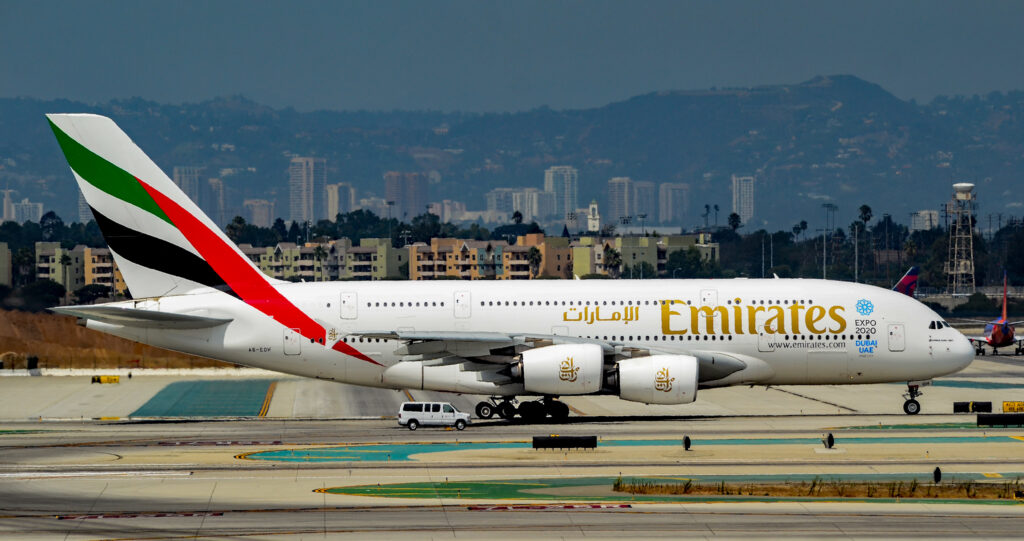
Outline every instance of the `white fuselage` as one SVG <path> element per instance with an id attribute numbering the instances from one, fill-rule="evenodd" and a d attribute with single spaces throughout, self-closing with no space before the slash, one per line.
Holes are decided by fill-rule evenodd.
<path id="1" fill-rule="evenodd" d="M 368 386 L 389 387 L 384 371 L 400 362 L 397 340 L 360 337 L 356 333 L 414 332 L 439 333 L 498 332 L 517 335 L 569 336 L 664 353 L 725 353 L 744 360 L 748 367 L 712 384 L 848 384 L 924 380 L 961 370 L 973 360 L 973 347 L 958 331 L 948 327 L 929 329 L 929 322 L 942 319 L 913 298 L 877 287 L 849 283 L 799 279 L 733 280 L 561 281 L 498 282 L 483 281 L 295 283 L 276 286 L 286 298 L 324 327 L 330 339 L 343 340 L 376 362 L 361 361 L 294 333 L 263 313 L 224 293 L 216 292 L 127 301 L 118 305 L 159 311 L 231 319 L 225 326 L 194 330 L 142 329 L 89 321 L 90 328 L 164 348 L 275 371 Z"/>

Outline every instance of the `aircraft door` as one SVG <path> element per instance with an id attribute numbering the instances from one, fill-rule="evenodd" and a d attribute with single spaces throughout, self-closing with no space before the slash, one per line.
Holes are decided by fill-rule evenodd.
<path id="1" fill-rule="evenodd" d="M 770 352 L 774 351 L 773 343 L 774 337 L 776 335 L 768 333 L 763 325 L 761 325 L 757 328 L 758 334 L 758 351 L 763 352 Z"/>
<path id="2" fill-rule="evenodd" d="M 705 289 L 701 291 L 701 305 L 706 306 L 713 307 L 718 305 L 718 297 L 716 289 Z"/>
<path id="3" fill-rule="evenodd" d="M 358 314 L 358 300 L 356 292 L 343 292 L 341 295 L 340 303 L 341 319 L 356 319 Z"/>
<path id="4" fill-rule="evenodd" d="M 471 315 L 471 293 L 468 291 L 456 291 L 454 294 L 454 316 L 457 318 L 469 318 Z"/>
<path id="5" fill-rule="evenodd" d="M 888 324 L 888 346 L 890 351 L 897 352 L 904 351 L 905 347 L 905 326 L 901 323 Z"/>
<path id="6" fill-rule="evenodd" d="M 297 355 L 301 353 L 301 346 L 302 338 L 297 329 L 284 328 L 283 333 L 283 348 L 285 355 Z"/>

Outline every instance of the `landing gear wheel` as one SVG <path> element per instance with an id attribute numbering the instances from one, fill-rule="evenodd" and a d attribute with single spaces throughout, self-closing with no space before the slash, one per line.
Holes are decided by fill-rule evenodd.
<path id="1" fill-rule="evenodd" d="M 475 411 L 478 418 L 484 419 L 488 419 L 492 418 L 495 412 L 495 408 L 491 403 L 487 402 L 481 402 L 476 405 Z"/>
<path id="2" fill-rule="evenodd" d="M 510 402 L 504 402 L 499 404 L 497 408 L 497 414 L 502 418 L 508 420 L 512 420 L 515 416 L 517 412 L 517 408 Z"/>
<path id="3" fill-rule="evenodd" d="M 409 430 L 414 431 L 418 429 L 419 423 L 417 420 L 413 419 L 408 421 L 407 426 Z"/>
<path id="4" fill-rule="evenodd" d="M 904 412 L 909 415 L 914 415 L 920 412 L 920 403 L 915 399 L 923 394 L 920 390 L 920 386 L 921 382 L 908 382 L 908 392 L 903 395 L 906 400 L 903 406 Z"/>
<path id="5" fill-rule="evenodd" d="M 466 423 L 464 420 L 460 419 L 455 422 L 455 428 L 460 431 L 465 429 L 466 427 Z"/>
<path id="6" fill-rule="evenodd" d="M 544 404 L 541 402 L 534 401 L 532 402 L 524 402 L 519 405 L 519 414 L 524 422 L 535 423 L 541 422 L 545 419 L 546 415 Z"/>
<path id="7" fill-rule="evenodd" d="M 551 401 L 546 403 L 546 408 L 548 415 L 550 415 L 553 420 L 558 421 L 564 421 L 569 415 L 570 410 L 567 404 L 557 401 Z"/>

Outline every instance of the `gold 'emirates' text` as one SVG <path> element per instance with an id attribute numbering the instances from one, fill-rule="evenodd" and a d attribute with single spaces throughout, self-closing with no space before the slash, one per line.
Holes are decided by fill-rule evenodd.
<path id="1" fill-rule="evenodd" d="M 667 335 L 676 334 L 757 334 L 759 325 L 763 325 L 765 332 L 772 334 L 838 334 L 845 331 L 847 324 L 842 306 L 834 305 L 828 308 L 817 305 L 808 306 L 795 303 L 788 306 L 739 306 L 741 299 L 735 299 L 736 306 L 689 306 L 682 300 L 666 300 L 661 303 L 662 332 Z"/>

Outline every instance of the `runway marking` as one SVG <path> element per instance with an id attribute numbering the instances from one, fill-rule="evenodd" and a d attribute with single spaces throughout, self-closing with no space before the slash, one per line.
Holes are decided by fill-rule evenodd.
<path id="1" fill-rule="evenodd" d="M 396 461 L 412 461 L 412 455 L 456 451 L 470 451 L 500 449 L 531 449 L 532 445 L 525 441 L 504 441 L 472 442 L 379 444 L 364 444 L 255 451 L 236 455 L 238 459 L 317 463 L 329 462 Z M 840 434 L 837 445 L 910 444 L 943 444 L 1006 443 L 1024 441 L 1024 437 L 994 436 L 863 436 L 847 437 Z M 815 437 L 792 437 L 784 438 L 712 438 L 695 440 L 692 444 L 699 446 L 811 445 L 816 448 L 820 446 L 820 439 Z M 659 447 L 681 447 L 680 439 L 646 439 L 606 440 L 600 442 L 601 447 L 629 447 L 636 446 Z"/>
<path id="2" fill-rule="evenodd" d="M 163 471 L 90 471 L 86 472 L 28 472 L 0 473 L 0 478 L 54 478 L 77 477 L 167 477 L 190 476 L 191 472 Z"/>
<path id="3" fill-rule="evenodd" d="M 469 506 L 468 505 L 467 510 L 472 511 L 517 511 L 524 510 L 529 511 L 555 509 L 564 510 L 587 509 L 631 509 L 633 505 L 627 504 L 516 504 L 514 505 Z"/>
<path id="4" fill-rule="evenodd" d="M 415 401 L 411 393 L 408 389 L 403 389 L 403 392 L 409 401 Z"/>
<path id="5" fill-rule="evenodd" d="M 587 414 L 575 407 L 563 401 L 564 404 L 573 412 L 580 416 L 586 416 Z"/>
<path id="6" fill-rule="evenodd" d="M 273 395 L 277 385 L 277 381 L 272 381 L 268 387 L 266 393 L 263 403 L 258 413 L 258 417 L 265 417 L 269 409 Z"/>
<path id="7" fill-rule="evenodd" d="M 776 387 L 769 387 L 770 389 L 813 401 L 828 405 L 846 410 L 852 413 L 860 413 L 858 410 L 827 401 L 804 395 L 799 393 Z"/>
<path id="8" fill-rule="evenodd" d="M 997 473 L 984 473 L 983 471 L 982 475 L 987 478 L 1000 478 L 1004 477 L 1001 474 Z"/>

